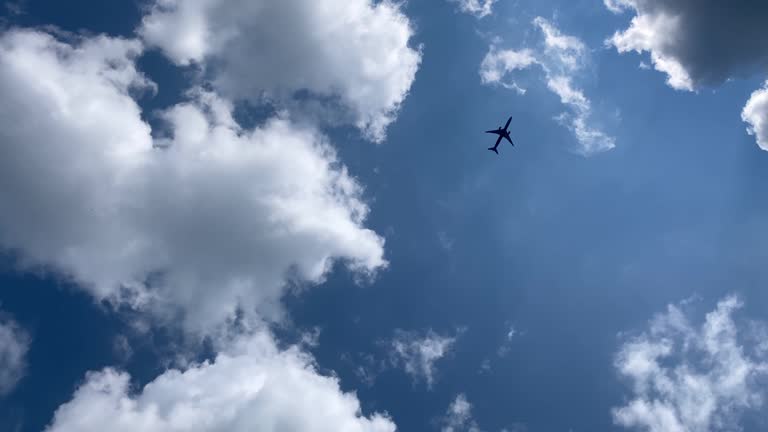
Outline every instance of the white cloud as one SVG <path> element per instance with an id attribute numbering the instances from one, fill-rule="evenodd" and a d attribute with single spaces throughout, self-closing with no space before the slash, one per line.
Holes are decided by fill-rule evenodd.
<path id="1" fill-rule="evenodd" d="M 616 32 L 605 42 L 621 53 L 633 51 L 640 53 L 648 52 L 654 68 L 666 74 L 668 86 L 679 90 L 694 91 L 702 87 L 719 85 L 729 79 L 768 72 L 768 34 L 765 30 L 765 23 L 768 19 L 768 2 L 737 2 L 728 6 L 726 14 L 721 0 L 604 0 L 607 8 L 615 12 L 630 11 L 635 14 L 628 27 L 622 31 Z M 766 114 L 764 100 L 765 88 L 752 94 L 742 113 L 742 119 L 749 124 L 748 132 L 756 136 L 757 144 L 764 149 L 768 148 L 768 141 L 765 123 Z"/>
<path id="2" fill-rule="evenodd" d="M 87 38 L 73 44 L 59 42 L 45 33 L 16 30 L 0 35 L 0 196 L 17 198 L 0 212 L 0 245 L 18 252 L 25 266 L 48 266 L 73 279 L 99 300 L 125 301 L 163 313 L 178 311 L 185 313 L 185 323 L 200 330 L 233 317 L 238 308 L 276 319 L 280 315 L 279 301 L 289 280 L 321 282 L 333 260 L 343 260 L 352 270 L 369 273 L 385 266 L 382 238 L 362 226 L 369 208 L 362 200 L 362 188 L 338 161 L 332 146 L 316 129 L 298 126 L 286 118 L 273 118 L 253 129 L 243 129 L 233 120 L 229 101 L 199 90 L 190 93 L 190 99 L 163 112 L 171 137 L 154 139 L 130 93 L 152 86 L 135 68 L 134 59 L 143 49 L 138 41 L 103 37 Z"/>
<path id="3" fill-rule="evenodd" d="M 392 366 L 391 358 L 388 359 L 386 354 L 382 356 L 370 352 L 366 353 L 358 353 L 354 355 L 347 354 L 343 355 L 344 359 L 350 363 L 350 367 L 354 370 L 355 375 L 365 386 L 372 387 L 380 374 Z M 388 350 L 390 345 L 381 342 L 379 345 Z"/>
<path id="4" fill-rule="evenodd" d="M 754 135 L 759 146 L 764 150 L 768 150 L 768 80 L 763 87 L 753 92 L 743 109 L 741 115 L 742 120 L 749 125 L 747 130 L 750 135 Z"/>
<path id="5" fill-rule="evenodd" d="M 415 381 L 424 380 L 430 389 L 436 379 L 436 368 L 435 363 L 449 353 L 462 331 L 453 336 L 442 336 L 429 329 L 424 335 L 412 332 L 397 330 L 389 345 L 391 358 L 395 366 L 402 365 L 406 373 L 410 375 Z"/>
<path id="6" fill-rule="evenodd" d="M 571 77 L 559 75 L 548 78 L 547 85 L 550 90 L 560 97 L 561 101 L 563 104 L 572 106 L 579 111 L 588 111 L 590 108 L 590 102 L 584 95 L 582 91 L 573 87 L 571 81 Z"/>
<path id="7" fill-rule="evenodd" d="M 678 19 L 677 17 L 660 14 L 656 16 L 643 15 L 633 19 L 631 27 L 625 31 L 615 33 L 608 41 L 621 53 L 632 51 L 640 52 L 648 50 L 651 54 L 651 60 L 655 69 L 666 73 L 668 77 L 667 82 L 669 86 L 675 89 L 692 91 L 694 87 L 694 83 L 688 72 L 674 56 L 665 55 L 654 47 L 662 44 L 665 36 L 669 34 L 674 34 Z"/>
<path id="8" fill-rule="evenodd" d="M 302 332 L 300 338 L 300 345 L 304 347 L 311 348 L 318 347 L 321 333 L 321 327 L 315 327 L 310 330 Z"/>
<path id="9" fill-rule="evenodd" d="M 592 116 L 591 101 L 586 97 L 581 89 L 574 87 L 573 82 L 576 72 L 585 66 L 587 49 L 583 42 L 574 36 L 565 35 L 551 23 L 540 17 L 536 17 L 534 22 L 541 30 L 544 35 L 544 55 L 547 60 L 542 62 L 546 77 L 547 87 L 560 98 L 564 105 L 571 107 L 571 113 L 563 113 L 557 119 L 573 133 L 580 145 L 580 151 L 586 155 L 593 154 L 609 150 L 615 147 L 615 139 L 597 128 L 590 125 L 590 117 Z"/>
<path id="10" fill-rule="evenodd" d="M 451 2 L 460 4 L 459 7 L 462 12 L 470 14 L 478 18 L 482 18 L 491 14 L 493 5 L 497 0 L 448 0 Z"/>
<path id="11" fill-rule="evenodd" d="M 453 402 L 451 403 L 443 420 L 442 432 L 459 432 L 463 431 L 470 432 L 480 432 L 478 425 L 472 417 L 471 410 L 472 406 L 468 401 L 463 393 L 457 395 Z"/>
<path id="12" fill-rule="evenodd" d="M 607 42 L 622 53 L 630 51 L 649 52 L 654 68 L 667 74 L 669 85 L 675 89 L 691 91 L 703 85 L 718 85 L 729 78 L 768 70 L 768 34 L 763 30 L 768 16 L 768 4 L 761 2 L 738 2 L 729 6 L 726 14 L 721 0 L 604 0 L 606 7 L 613 12 L 632 11 L 634 15 L 627 29 L 615 33 Z"/>
<path id="13" fill-rule="evenodd" d="M 497 355 L 500 357 L 505 357 L 511 353 L 512 347 L 512 339 L 520 334 L 519 330 L 513 326 L 511 326 L 507 332 L 505 340 L 499 347 L 497 350 Z"/>
<path id="14" fill-rule="evenodd" d="M 230 99 L 246 98 L 257 103 L 266 101 L 297 108 L 296 101 L 314 95 L 323 107 L 323 117 L 333 111 L 335 120 L 353 123 L 371 139 L 378 142 L 384 139 L 387 126 L 395 119 L 399 108 L 410 88 L 421 60 L 421 50 L 408 46 L 414 32 L 408 19 L 401 11 L 399 5 L 391 1 L 373 2 L 369 0 L 290 0 L 278 1 L 258 0 L 156 0 L 143 22 L 140 33 L 148 44 L 159 46 L 174 62 L 183 65 L 193 63 L 202 64 L 212 76 L 216 89 Z M 296 93 L 302 91 L 310 92 L 302 95 Z"/>
<path id="15" fill-rule="evenodd" d="M 27 332 L 20 327 L 15 321 L 0 313 L 0 396 L 4 396 L 12 392 L 26 372 L 26 355 L 29 349 L 30 342 L 30 338 Z"/>
<path id="16" fill-rule="evenodd" d="M 556 76 L 548 78 L 547 85 L 549 89 L 559 96 L 563 104 L 571 107 L 573 114 L 562 113 L 557 119 L 565 126 L 570 128 L 582 146 L 582 151 L 586 154 L 596 153 L 611 149 L 615 147 L 615 139 L 601 131 L 588 125 L 588 119 L 591 113 L 591 102 L 585 96 L 582 91 L 572 86 L 570 77 L 566 76 Z"/>
<path id="17" fill-rule="evenodd" d="M 170 369 L 137 391 L 131 388 L 129 374 L 109 368 L 89 373 L 70 401 L 59 407 L 46 432 L 134 431 L 155 432 L 211 432 L 266 431 L 349 432 L 395 432 L 396 426 L 386 414 L 363 415 L 356 394 L 341 391 L 337 378 L 320 375 L 311 356 L 294 346 L 286 350 L 278 349 L 271 335 L 260 330 L 253 335 L 239 338 L 233 345 L 217 355 L 214 361 L 193 365 L 185 370 Z"/>
<path id="18" fill-rule="evenodd" d="M 522 70 L 538 63 L 532 50 L 526 49 L 520 51 L 508 50 L 499 50 L 495 45 L 491 45 L 488 52 L 481 63 L 479 72 L 482 84 L 499 84 L 509 89 L 517 91 L 520 94 L 524 94 L 526 90 L 513 81 L 504 81 L 505 76 L 516 70 Z"/>
<path id="19" fill-rule="evenodd" d="M 560 98 L 562 103 L 571 108 L 571 113 L 564 113 L 557 117 L 561 124 L 571 130 L 580 145 L 580 151 L 584 156 L 609 150 L 615 147 L 615 139 L 599 129 L 591 125 L 592 109 L 590 100 L 584 95 L 583 91 L 572 84 L 578 73 L 587 63 L 587 47 L 581 40 L 573 36 L 564 34 L 550 22 L 541 17 L 536 17 L 532 22 L 541 32 L 543 38 L 540 49 L 505 50 L 497 48 L 496 43 L 492 44 L 480 67 L 481 82 L 485 84 L 500 84 L 521 94 L 526 90 L 507 77 L 516 71 L 526 69 L 537 64 L 541 67 L 548 88 Z"/>
<path id="20" fill-rule="evenodd" d="M 616 14 L 621 13 L 628 9 L 631 5 L 630 0 L 604 0 L 604 3 L 607 9 Z"/>
<path id="21" fill-rule="evenodd" d="M 740 332 L 731 315 L 743 305 L 736 297 L 728 297 L 719 302 L 715 310 L 709 313 L 700 328 L 694 327 L 678 307 L 670 305 L 668 311 L 653 320 L 648 331 L 624 344 L 615 361 L 619 372 L 632 383 L 633 397 L 627 404 L 613 410 L 614 421 L 621 426 L 652 432 L 708 432 L 737 430 L 738 416 L 744 409 L 760 407 L 764 394 L 763 388 L 756 380 L 768 371 L 768 365 L 758 353 L 753 354 L 740 343 Z"/>
<path id="22" fill-rule="evenodd" d="M 541 17 L 536 17 L 533 21 L 534 25 L 538 26 L 544 37 L 545 53 L 555 62 L 547 62 L 548 67 L 563 69 L 574 71 L 582 67 L 585 61 L 586 51 L 586 47 L 581 40 L 573 36 L 563 34 L 560 30 L 547 20 Z"/>

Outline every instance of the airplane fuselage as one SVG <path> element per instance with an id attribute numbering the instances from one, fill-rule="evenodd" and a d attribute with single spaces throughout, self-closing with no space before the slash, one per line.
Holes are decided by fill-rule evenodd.
<path id="1" fill-rule="evenodd" d="M 514 144 L 511 139 L 508 128 L 512 118 L 510 117 L 507 121 L 506 125 L 503 127 L 500 126 L 498 129 L 486 131 L 486 133 L 491 133 L 499 136 L 494 146 L 487 149 L 499 154 L 497 149 L 502 139 L 506 139 L 510 144 L 514 146 Z"/>
<path id="2" fill-rule="evenodd" d="M 511 140 L 510 134 L 508 129 L 504 129 L 500 127 L 499 127 L 494 133 L 504 138 Z"/>

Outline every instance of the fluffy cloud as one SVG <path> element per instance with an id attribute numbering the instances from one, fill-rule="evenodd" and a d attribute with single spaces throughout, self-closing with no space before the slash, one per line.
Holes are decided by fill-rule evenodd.
<path id="1" fill-rule="evenodd" d="M 201 329 L 233 317 L 238 308 L 274 317 L 279 316 L 279 301 L 288 280 L 320 282 L 333 261 L 339 259 L 355 270 L 370 274 L 385 265 L 382 238 L 362 226 L 368 210 L 361 197 L 362 189 L 339 162 L 328 141 L 314 129 L 293 124 L 288 118 L 273 118 L 253 129 L 242 129 L 233 119 L 229 101 L 199 90 L 190 93 L 190 99 L 163 112 L 169 134 L 155 140 L 131 94 L 152 86 L 135 68 L 134 59 L 142 50 L 140 42 L 101 36 L 65 44 L 44 33 L 16 30 L 0 35 L 0 183 L 0 195 L 18 198 L 0 213 L 0 245 L 17 252 L 24 266 L 49 266 L 79 283 L 99 300 L 128 301 L 134 306 L 186 314 L 186 323 Z"/>
<path id="2" fill-rule="evenodd" d="M 342 392 L 337 379 L 318 374 L 312 357 L 295 347 L 280 351 L 269 333 L 258 332 L 253 335 L 241 338 L 210 362 L 194 365 L 185 370 L 168 370 L 138 391 L 131 389 L 129 374 L 110 369 L 89 373 L 70 401 L 58 408 L 46 432 L 135 431 L 157 432 L 174 431 L 201 432 L 237 431 L 378 432 L 395 432 L 395 424 L 384 414 L 363 415 L 357 398 L 354 394 Z"/>
<path id="3" fill-rule="evenodd" d="M 497 0 L 449 0 L 450 2 L 457 3 L 461 11 L 472 15 L 478 18 L 482 18 L 491 14 L 493 5 Z"/>
<path id="4" fill-rule="evenodd" d="M 604 0 L 609 10 L 619 13 L 627 9 L 635 14 L 628 28 L 615 34 L 607 41 L 620 52 L 649 52 L 655 68 L 667 74 L 669 86 L 677 89 L 691 90 L 703 85 L 717 85 L 731 77 L 743 76 L 768 70 L 768 34 L 765 30 L 765 23 L 768 19 L 768 3 L 740 0 L 729 2 L 726 8 L 721 0 Z"/>
<path id="5" fill-rule="evenodd" d="M 768 150 L 768 80 L 763 87 L 753 92 L 742 111 L 742 120 L 748 124 L 748 133 L 755 136 L 758 144 L 763 150 Z"/>
<path id="6" fill-rule="evenodd" d="M 411 376 L 415 381 L 424 380 L 430 389 L 436 378 L 436 362 L 448 354 L 462 331 L 453 336 L 442 336 L 430 330 L 422 334 L 400 330 L 397 330 L 389 345 L 392 363 L 396 366 L 402 366 L 407 374 Z"/>
<path id="7" fill-rule="evenodd" d="M 413 31 L 408 19 L 393 1 L 372 2 L 368 0 L 287 0 L 278 2 L 265 0 L 156 0 L 140 29 L 140 33 L 147 43 L 160 47 L 172 60 L 181 65 L 194 63 L 203 65 L 211 74 L 216 88 L 230 99 L 245 98 L 257 103 L 268 102 L 292 106 L 298 100 L 314 100 L 336 116 L 334 121 L 352 122 L 374 141 L 383 141 L 387 126 L 395 119 L 398 110 L 410 88 L 421 60 L 420 50 L 409 46 Z"/>
<path id="8" fill-rule="evenodd" d="M 0 314 L 0 397 L 9 394 L 16 386 L 19 381 L 24 375 L 26 371 L 26 355 L 29 348 L 30 338 L 26 331 L 19 327 L 17 323 L 11 319 Z"/>
<path id="9" fill-rule="evenodd" d="M 757 73 L 768 73 L 768 34 L 765 30 L 765 23 L 768 19 L 768 3 L 743 0 L 729 2 L 726 9 L 720 0 L 604 0 L 606 7 L 615 13 L 631 11 L 635 14 L 628 28 L 617 32 L 606 41 L 621 53 L 632 51 L 639 52 L 649 52 L 654 69 L 666 73 L 668 85 L 675 89 L 692 91 L 703 86 L 716 86 L 733 77 L 747 77 Z M 766 129 L 765 88 L 754 92 L 742 111 L 742 118 L 749 124 L 748 131 L 756 137 L 758 145 L 764 149 L 768 148 L 768 141 Z"/>
<path id="10" fill-rule="evenodd" d="M 442 432 L 459 432 L 463 431 L 470 432 L 480 432 L 480 430 L 473 418 L 471 414 L 471 405 L 464 394 L 458 394 L 452 403 L 451 403 L 443 420 Z"/>
<path id="11" fill-rule="evenodd" d="M 649 331 L 627 342 L 621 349 L 616 360 L 617 370 L 632 383 L 633 397 L 625 406 L 613 410 L 614 421 L 621 426 L 652 432 L 705 432 L 737 430 L 738 414 L 745 409 L 761 406 L 763 398 L 763 387 L 756 381 L 768 371 L 764 351 L 745 349 L 739 337 L 739 330 L 731 315 L 743 304 L 735 297 L 729 297 L 719 302 L 715 310 L 709 313 L 700 328 L 694 327 L 678 307 L 669 306 L 666 313 L 656 317 L 651 323 Z"/>
<path id="12" fill-rule="evenodd" d="M 525 90 L 507 76 L 514 72 L 534 66 L 540 66 L 548 88 L 559 97 L 562 103 L 570 108 L 570 112 L 566 112 L 558 116 L 557 120 L 572 132 L 580 145 L 580 151 L 584 156 L 609 150 L 615 147 L 615 139 L 599 129 L 590 124 L 592 113 L 591 101 L 584 95 L 583 91 L 573 85 L 578 73 L 587 63 L 587 48 L 581 40 L 573 36 L 564 34 L 550 22 L 539 16 L 532 21 L 543 37 L 540 47 L 536 50 L 528 48 L 520 50 L 499 49 L 494 42 L 480 65 L 481 81 L 485 84 L 498 84 L 524 95 Z"/>

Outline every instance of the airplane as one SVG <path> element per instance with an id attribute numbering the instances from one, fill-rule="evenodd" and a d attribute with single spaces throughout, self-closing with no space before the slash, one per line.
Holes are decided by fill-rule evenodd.
<path id="1" fill-rule="evenodd" d="M 512 117 L 510 117 L 507 121 L 504 128 L 500 127 L 498 129 L 485 131 L 487 133 L 491 133 L 496 134 L 499 136 L 494 146 L 487 149 L 499 154 L 497 148 L 503 138 L 507 139 L 514 147 L 514 144 L 511 139 L 509 133 L 508 127 L 511 121 Z"/>

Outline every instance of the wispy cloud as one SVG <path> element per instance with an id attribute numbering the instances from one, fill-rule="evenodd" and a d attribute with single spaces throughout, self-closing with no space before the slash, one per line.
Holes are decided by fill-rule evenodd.
<path id="1" fill-rule="evenodd" d="M 455 240 L 450 237 L 449 236 L 445 231 L 440 231 L 437 233 L 438 241 L 440 245 L 444 250 L 449 251 L 453 248 L 453 245 Z"/>
<path id="2" fill-rule="evenodd" d="M 520 334 L 519 330 L 513 326 L 510 326 L 508 330 L 505 338 L 503 342 L 499 347 L 496 354 L 500 357 L 505 357 L 511 352 L 512 348 L 512 343 L 513 339 Z"/>
<path id="3" fill-rule="evenodd" d="M 424 381 L 429 389 L 436 380 L 436 362 L 448 354 L 463 331 L 463 329 L 458 330 L 454 335 L 439 335 L 430 329 L 423 333 L 396 330 L 395 335 L 389 343 L 390 355 L 393 365 L 400 366 L 416 381 Z"/>
<path id="4" fill-rule="evenodd" d="M 441 432 L 481 432 L 476 422 L 472 417 L 472 406 L 468 401 L 464 394 L 460 393 L 455 398 L 450 405 L 442 421 Z"/>
<path id="5" fill-rule="evenodd" d="M 492 14 L 492 10 L 493 4 L 498 0 L 448 0 L 452 3 L 457 3 L 461 11 L 461 12 L 473 15 L 478 18 L 482 18 Z"/>
<path id="6" fill-rule="evenodd" d="M 29 334 L 22 328 L 11 318 L 0 311 L 0 396 L 6 395 L 13 391 L 18 383 L 26 373 L 27 365 L 27 361 L 26 357 L 31 340 Z"/>
<path id="7" fill-rule="evenodd" d="M 21 15 L 25 13 L 27 0 L 17 0 L 13 1 L 6 1 L 4 4 L 5 9 L 7 10 L 10 15 L 15 16 Z"/>
<path id="8" fill-rule="evenodd" d="M 515 72 L 535 66 L 539 66 L 543 72 L 547 88 L 559 97 L 562 104 L 568 107 L 569 111 L 556 116 L 556 120 L 572 132 L 580 145 L 580 152 L 586 156 L 612 149 L 616 144 L 614 138 L 591 124 L 592 110 L 591 102 L 581 89 L 573 84 L 579 72 L 587 62 L 587 47 L 581 40 L 573 36 L 564 34 L 552 23 L 541 17 L 536 17 L 532 23 L 539 31 L 542 36 L 541 44 L 537 49 L 525 48 L 520 50 L 500 49 L 497 41 L 492 43 L 480 66 L 481 83 L 486 84 L 496 84 L 515 91 L 522 95 L 527 91 L 509 76 Z"/>
<path id="9" fill-rule="evenodd" d="M 514 81 L 509 79 L 504 79 L 513 71 L 525 69 L 534 64 L 539 64 L 533 51 L 529 49 L 524 49 L 519 51 L 498 49 L 495 45 L 491 45 L 489 51 L 484 58 L 481 64 L 480 69 L 481 82 L 484 84 L 498 84 L 504 87 L 515 91 L 521 94 L 525 94 L 526 90 Z"/>

